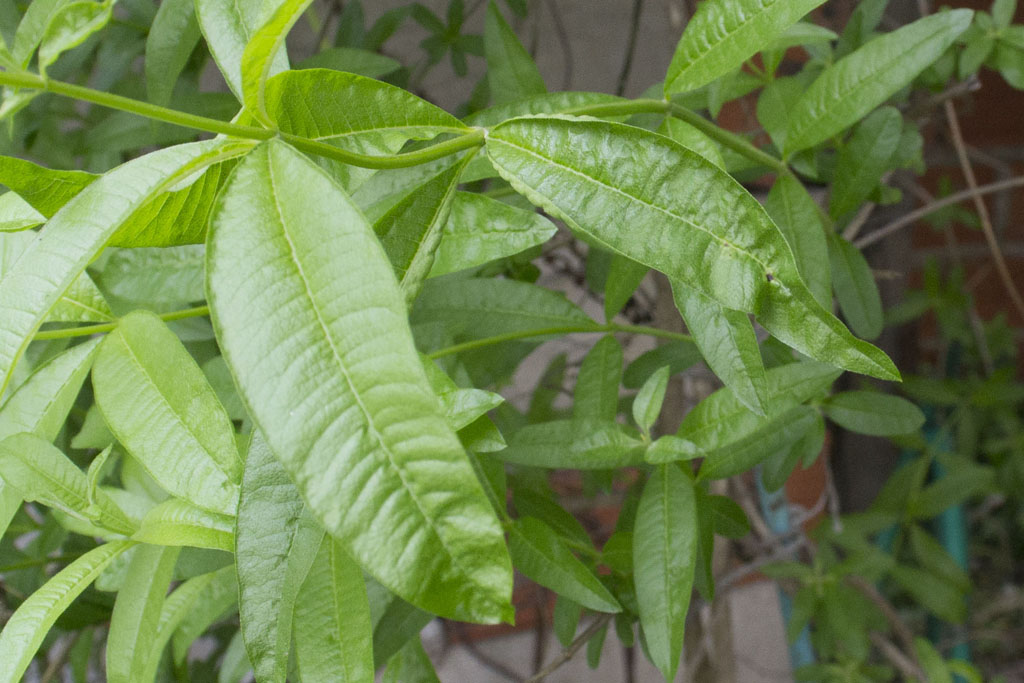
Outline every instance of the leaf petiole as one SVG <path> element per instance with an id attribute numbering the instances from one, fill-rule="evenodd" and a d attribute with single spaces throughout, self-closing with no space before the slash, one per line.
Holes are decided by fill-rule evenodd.
<path id="1" fill-rule="evenodd" d="M 33 337 L 33 341 L 37 341 L 77 337 L 110 332 L 117 328 L 119 322 L 113 322 L 84 326 L 54 329 L 39 332 Z M 179 310 L 161 314 L 157 317 L 166 322 L 195 317 L 201 317 L 209 314 L 209 306 L 201 306 L 194 308 Z"/>

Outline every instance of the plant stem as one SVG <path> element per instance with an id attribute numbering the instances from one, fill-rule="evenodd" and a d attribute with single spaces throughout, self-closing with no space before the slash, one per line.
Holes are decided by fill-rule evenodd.
<path id="1" fill-rule="evenodd" d="M 355 166 L 374 169 L 390 169 L 414 166 L 438 159 L 472 147 L 482 146 L 485 133 L 477 128 L 466 132 L 453 128 L 450 132 L 463 132 L 459 137 L 413 152 L 384 156 L 366 155 L 348 151 L 323 142 L 266 128 L 244 125 L 196 115 L 109 93 L 51 79 L 45 79 L 30 72 L 0 72 L 0 85 L 37 89 L 183 127 L 245 139 L 264 140 L 279 137 L 300 150 Z"/>
<path id="2" fill-rule="evenodd" d="M 426 355 L 432 359 L 489 346 L 505 342 L 536 337 L 577 333 L 587 333 L 618 332 L 645 335 L 681 341 L 692 341 L 692 336 L 652 327 L 645 326 L 614 324 L 582 323 L 578 325 L 569 325 L 528 330 L 522 330 L 469 341 L 443 348 Z"/>
<path id="3" fill-rule="evenodd" d="M 586 643 L 612 620 L 614 615 L 610 614 L 601 614 L 555 659 L 535 675 L 527 679 L 526 683 L 538 683 L 571 659 Z"/>
<path id="4" fill-rule="evenodd" d="M 114 322 L 68 328 L 53 329 L 39 332 L 33 337 L 33 341 L 48 340 L 77 337 L 109 332 L 117 328 L 118 322 Z M 169 312 L 159 315 L 160 319 L 166 322 L 188 318 L 205 316 L 209 314 L 209 306 L 201 306 L 193 308 Z"/>

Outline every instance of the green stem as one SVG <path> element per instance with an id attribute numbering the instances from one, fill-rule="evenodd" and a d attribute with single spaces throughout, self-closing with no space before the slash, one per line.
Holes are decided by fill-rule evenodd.
<path id="1" fill-rule="evenodd" d="M 69 328 L 53 329 L 39 332 L 33 337 L 33 341 L 48 340 L 77 337 L 110 332 L 117 327 L 118 321 L 113 322 Z M 159 317 L 166 322 L 188 318 L 205 316 L 209 314 L 209 306 L 197 307 L 160 314 Z"/>
<path id="2" fill-rule="evenodd" d="M 692 336 L 646 326 L 615 324 L 582 323 L 578 325 L 569 325 L 528 330 L 522 330 L 469 341 L 443 348 L 426 355 L 432 359 L 489 346 L 505 342 L 537 337 L 578 333 L 589 333 L 616 332 L 645 335 L 680 341 L 692 341 Z"/>
<path id="3" fill-rule="evenodd" d="M 326 143 L 266 128 L 244 125 L 191 114 L 118 95 L 41 77 L 32 73 L 3 71 L 0 75 L 0 85 L 41 90 L 183 127 L 245 139 L 264 140 L 279 137 L 300 150 L 355 166 L 374 169 L 393 169 L 420 165 L 484 143 L 484 130 L 474 129 L 455 138 L 417 151 L 387 156 L 366 155 L 348 151 Z"/>

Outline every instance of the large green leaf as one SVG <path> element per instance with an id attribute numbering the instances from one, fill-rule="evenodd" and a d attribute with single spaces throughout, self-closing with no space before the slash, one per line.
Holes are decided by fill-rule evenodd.
<path id="1" fill-rule="evenodd" d="M 731 71 L 759 51 L 768 46 L 790 26 L 825 0 L 711 0 L 700 5 L 689 22 L 677 46 L 666 76 L 664 89 L 665 95 L 696 89 Z"/>
<path id="2" fill-rule="evenodd" d="M 514 32 L 506 22 L 493 0 L 488 5 L 485 21 L 484 38 L 484 49 L 488 68 L 487 73 L 489 88 L 493 101 L 498 105 L 547 92 L 545 83 L 529 53 L 519 41 Z"/>
<path id="3" fill-rule="evenodd" d="M 829 257 L 839 307 L 851 328 L 864 337 L 871 339 L 877 338 L 883 330 L 884 320 L 881 297 L 874 275 L 867 261 L 859 249 L 838 234 L 830 233 L 828 237 Z"/>
<path id="4" fill-rule="evenodd" d="M 623 364 L 623 354 L 621 346 L 613 335 L 606 335 L 599 340 L 586 355 L 580 367 L 574 394 L 573 413 L 574 418 L 613 421 L 617 413 Z"/>
<path id="5" fill-rule="evenodd" d="M 433 265 L 435 254 L 441 241 L 444 227 L 448 222 L 461 173 L 473 155 L 469 155 L 431 178 L 400 201 L 375 223 L 373 227 L 394 269 L 405 299 L 410 305 L 416 297 Z"/>
<path id="6" fill-rule="evenodd" d="M 117 541 L 99 546 L 77 559 L 53 577 L 19 606 L 0 634 L 0 651 L 4 655 L 0 660 L 0 683 L 18 683 L 55 621 L 88 586 L 110 562 L 136 544 L 130 541 Z"/>
<path id="7" fill-rule="evenodd" d="M 59 450 L 46 439 L 30 433 L 19 433 L 0 441 L 0 469 L 5 483 L 17 491 L 27 500 L 35 500 L 81 520 L 93 522 L 102 528 L 115 533 L 129 535 L 135 531 L 136 525 L 118 506 L 114 501 L 101 490 L 91 491 L 85 474 Z"/>
<path id="8" fill-rule="evenodd" d="M 832 420 L 844 428 L 863 434 L 882 436 L 893 436 L 910 433 L 921 428 L 926 418 L 919 408 L 905 399 L 872 391 L 847 391 L 830 396 L 822 405 L 825 414 Z"/>
<path id="9" fill-rule="evenodd" d="M 292 27 L 313 0 L 281 0 L 274 12 L 251 36 L 243 52 L 241 63 L 241 86 L 245 108 L 263 122 L 271 126 L 274 122 L 268 115 L 266 105 L 266 81 L 277 69 L 277 56 L 285 47 L 285 38 Z"/>
<path id="10" fill-rule="evenodd" d="M 620 612 L 623 608 L 586 565 L 576 558 L 555 532 L 540 520 L 530 517 L 523 517 L 513 521 L 509 529 L 509 546 L 516 568 L 530 579 L 590 609 L 601 612 Z"/>
<path id="11" fill-rule="evenodd" d="M 517 431 L 511 439 L 508 448 L 495 454 L 498 458 L 511 463 L 548 468 L 587 469 L 606 469 L 638 465 L 643 462 L 643 443 L 635 436 L 635 432 L 610 420 L 571 419 L 539 423 L 525 426 Z"/>
<path id="12" fill-rule="evenodd" d="M 622 124 L 555 117 L 514 119 L 495 128 L 488 135 L 487 153 L 503 177 L 530 200 L 566 222 L 586 239 L 658 270 L 730 308 L 758 314 L 759 322 L 780 340 L 814 358 L 848 369 L 889 379 L 899 377 L 891 361 L 876 348 L 853 337 L 841 323 L 817 303 L 798 274 L 790 246 L 758 202 L 731 177 L 699 155 L 662 136 Z"/>
<path id="13" fill-rule="evenodd" d="M 711 369 L 745 406 L 756 413 L 764 414 L 767 389 L 763 361 L 754 329 L 746 313 L 725 308 L 715 301 L 699 292 L 683 285 L 674 284 L 672 288 L 674 301 L 703 357 Z"/>
<path id="14" fill-rule="evenodd" d="M 241 465 L 230 420 L 201 370 L 175 335 L 154 313 L 137 311 L 120 320 L 117 328 L 104 339 L 92 371 L 97 402 L 112 433 L 167 491 L 205 509 L 226 514 L 234 514 L 241 477 Z"/>
<path id="15" fill-rule="evenodd" d="M 513 255 L 545 242 L 556 233 L 556 226 L 536 212 L 526 211 L 479 194 L 467 192 L 457 192 L 452 203 L 451 212 L 442 232 L 441 240 L 430 273 L 433 277 L 476 267 L 491 261 Z"/>
<path id="16" fill-rule="evenodd" d="M 892 107 L 882 107 L 869 115 L 858 124 L 848 142 L 841 148 L 836 164 L 829 205 L 829 213 L 835 219 L 839 219 L 856 210 L 878 185 L 898 148 L 903 128 L 903 120 L 899 110 Z"/>
<path id="17" fill-rule="evenodd" d="M 49 169 L 16 157 L 0 156 L 0 182 L 21 197 L 30 205 L 47 218 L 51 217 L 71 199 L 100 176 L 82 171 Z"/>
<path id="18" fill-rule="evenodd" d="M 957 9 L 928 16 L 872 40 L 825 70 L 803 94 L 790 111 L 784 149 L 787 155 L 815 145 L 844 130 L 912 81 L 918 74 L 934 62 L 970 24 L 973 14 L 971 10 Z"/>
<path id="19" fill-rule="evenodd" d="M 147 35 L 144 61 L 146 87 L 149 100 L 161 106 L 169 103 L 177 80 L 202 35 L 195 15 L 195 0 L 164 0 L 160 5 Z"/>
<path id="20" fill-rule="evenodd" d="M 693 480 L 676 464 L 657 465 L 646 484 L 637 510 L 633 536 L 633 556 L 634 576 L 640 619 L 649 655 L 666 680 L 673 680 L 681 655 L 686 617 L 693 585 L 697 550 L 697 515 Z"/>
<path id="21" fill-rule="evenodd" d="M 220 0 L 196 0 L 196 17 L 209 49 L 225 80 L 239 100 L 243 102 L 242 71 L 243 54 L 250 40 L 285 0 L 271 0 L 231 3 Z M 274 74 L 288 69 L 288 57 L 282 44 L 270 62 L 269 73 Z"/>
<path id="22" fill-rule="evenodd" d="M 297 490 L 286 472 L 258 432 L 252 438 L 246 462 L 235 535 L 235 552 L 239 591 L 239 615 L 247 652 L 260 681 L 284 683 L 292 639 L 292 620 L 296 597 L 314 559 L 324 534 L 311 519 Z"/>
<path id="23" fill-rule="evenodd" d="M 208 253 L 208 291 L 219 342 L 251 414 L 319 521 L 350 550 L 362 566 L 395 593 L 433 613 L 468 620 L 494 621 L 507 615 L 512 577 L 498 522 L 426 376 L 412 342 L 403 299 L 384 252 L 360 212 L 320 169 L 283 143 L 272 142 L 255 149 L 236 170 L 214 214 Z"/>
<path id="24" fill-rule="evenodd" d="M 296 600 L 294 622 L 295 655 L 302 680 L 307 683 L 371 683 L 374 679 L 370 606 L 361 569 L 333 538 L 325 537 Z"/>
<path id="25" fill-rule="evenodd" d="M 240 151 L 235 144 L 212 140 L 168 148 L 133 160 L 104 175 L 66 204 L 50 221 L 34 243 L 0 281 L 0 318 L 5 322 L 0 337 L 0 395 L 6 387 L 15 365 L 49 310 L 134 211 L 154 196 L 171 187 L 183 177 L 223 158 L 227 148 Z"/>
<path id="26" fill-rule="evenodd" d="M 144 679 L 144 674 L 150 667 L 150 659 L 153 655 L 152 642 L 157 634 L 160 617 L 171 581 L 180 548 L 143 545 L 133 552 L 127 575 L 115 601 L 106 648 L 106 666 L 107 680 L 111 683 L 150 683 Z"/>
<path id="27" fill-rule="evenodd" d="M 799 180 L 791 174 L 782 174 L 776 180 L 765 201 L 765 209 L 778 226 L 793 251 L 799 273 L 819 304 L 829 310 L 832 305 L 832 278 L 828 255 L 828 247 L 820 209 Z"/>

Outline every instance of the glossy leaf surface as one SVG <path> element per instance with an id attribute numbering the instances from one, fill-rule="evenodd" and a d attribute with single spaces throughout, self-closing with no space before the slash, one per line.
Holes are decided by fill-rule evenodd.
<path id="1" fill-rule="evenodd" d="M 789 174 L 784 174 L 777 178 L 765 201 L 765 209 L 779 227 L 793 252 L 799 273 L 819 304 L 828 309 L 832 307 L 832 279 L 825 231 L 818 206 L 799 180 Z"/>

